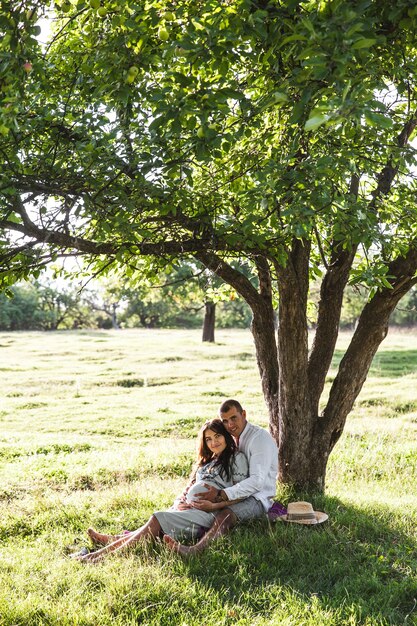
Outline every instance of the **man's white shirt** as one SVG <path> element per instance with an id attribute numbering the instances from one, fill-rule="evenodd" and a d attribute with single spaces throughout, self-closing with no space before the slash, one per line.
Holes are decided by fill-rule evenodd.
<path id="1" fill-rule="evenodd" d="M 243 480 L 235 485 L 224 490 L 229 500 L 232 500 L 252 496 L 259 500 L 264 507 L 265 511 L 268 511 L 272 504 L 271 499 L 276 494 L 276 484 L 278 469 L 278 451 L 277 446 L 273 438 L 265 429 L 247 422 L 245 427 L 239 438 L 239 444 L 238 449 L 246 455 L 249 465 L 249 477 Z"/>

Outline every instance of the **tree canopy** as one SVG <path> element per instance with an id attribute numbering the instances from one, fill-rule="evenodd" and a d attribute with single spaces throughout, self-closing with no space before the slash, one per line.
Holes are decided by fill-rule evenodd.
<path id="1" fill-rule="evenodd" d="M 53 36 L 47 46 L 39 43 L 37 20 L 45 10 L 43 2 L 3 2 L 0 21 L 1 149 L 0 178 L 0 268 L 3 287 L 37 272 L 60 256 L 83 255 L 89 274 L 100 273 L 117 264 L 132 281 L 170 267 L 176 258 L 195 258 L 239 292 L 253 309 L 252 325 L 263 390 L 270 414 L 271 428 L 279 443 L 281 479 L 300 485 L 324 486 L 325 464 L 365 378 L 373 355 L 385 335 L 390 312 L 417 280 L 415 149 L 411 142 L 416 125 L 416 47 L 417 5 L 405 0 L 393 4 L 380 0 L 187 0 L 169 1 L 65 0 L 55 3 Z M 340 366 L 325 409 L 318 407 L 335 345 L 344 289 L 348 282 L 365 284 L 372 289 L 353 340 Z M 307 305 L 310 279 L 322 279 L 315 341 L 310 351 L 307 342 Z M 279 330 L 275 335 L 273 309 L 279 301 Z"/>

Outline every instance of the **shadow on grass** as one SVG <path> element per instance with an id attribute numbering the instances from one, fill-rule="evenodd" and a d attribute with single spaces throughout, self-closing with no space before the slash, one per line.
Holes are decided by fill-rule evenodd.
<path id="1" fill-rule="evenodd" d="M 369 373 L 370 376 L 383 377 L 398 377 L 417 372 L 417 350 L 403 350 L 387 351 L 381 350 L 374 357 Z M 333 368 L 337 368 L 344 355 L 344 351 L 339 350 L 335 350 L 332 365 Z"/>
<path id="2" fill-rule="evenodd" d="M 373 514 L 351 506 L 347 506 L 336 499 L 325 498 L 322 508 L 315 504 L 316 508 L 329 513 L 329 521 L 316 527 L 287 524 L 280 521 L 270 524 L 262 520 L 236 528 L 232 534 L 197 558 L 193 558 L 185 564 L 188 574 L 217 593 L 221 602 L 227 602 L 250 623 L 250 615 L 264 618 L 272 624 L 278 623 L 299 605 L 306 615 L 291 623 L 314 623 L 306 620 L 313 603 L 321 616 L 319 623 L 343 625 L 354 624 L 416 624 L 417 578 L 417 555 L 415 543 L 399 529 L 401 522 L 391 518 L 388 510 Z"/>

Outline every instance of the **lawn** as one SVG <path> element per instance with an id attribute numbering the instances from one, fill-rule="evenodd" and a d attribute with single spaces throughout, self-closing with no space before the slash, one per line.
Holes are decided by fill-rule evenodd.
<path id="1" fill-rule="evenodd" d="M 89 544 L 84 533 L 89 524 L 108 532 L 140 526 L 155 510 L 168 507 L 185 483 L 193 462 L 195 439 L 201 422 L 216 415 L 218 404 L 228 396 L 240 398 L 253 422 L 267 426 L 267 422 L 250 331 L 218 331 L 216 344 L 202 344 L 199 331 L 160 330 L 0 333 L 2 391 L 0 413 L 0 626 L 71 625 L 77 626 L 132 625 L 172 626 L 256 625 L 304 626 L 417 625 L 417 440 L 417 336 L 408 333 L 391 333 L 376 356 L 369 377 L 348 420 L 345 432 L 329 460 L 326 495 L 314 498 L 314 507 L 329 513 L 329 521 L 317 528 L 261 520 L 236 529 L 199 557 L 184 562 L 161 546 L 142 546 L 124 556 L 114 556 L 102 564 L 85 566 L 68 558 L 68 552 Z M 349 337 L 342 333 L 334 360 L 336 364 Z M 281 487 L 279 498 L 288 503 L 292 493 Z"/>

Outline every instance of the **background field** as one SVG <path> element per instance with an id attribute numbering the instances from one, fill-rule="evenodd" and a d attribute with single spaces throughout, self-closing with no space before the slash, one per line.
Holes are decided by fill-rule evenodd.
<path id="1" fill-rule="evenodd" d="M 128 625 L 132 624 L 202 626 L 226 624 L 257 625 L 382 625 L 417 624 L 416 528 L 417 516 L 417 393 L 417 335 L 390 334 L 374 361 L 371 373 L 329 463 L 326 495 L 314 499 L 315 508 L 329 512 L 330 521 L 317 529 L 262 520 L 237 529 L 197 559 L 183 562 L 160 546 L 145 546 L 96 566 L 84 566 L 68 559 L 67 551 L 87 544 L 84 531 L 89 524 L 109 532 L 138 527 L 155 510 L 169 506 L 184 484 L 193 462 L 195 436 L 202 421 L 215 415 L 222 399 L 236 395 L 244 404 L 252 421 L 267 426 L 250 331 L 218 331 L 216 344 L 201 344 L 199 331 L 128 331 L 0 333 L 1 377 L 0 446 L 0 625 Z M 341 334 L 335 364 L 349 337 Z M 292 494 L 281 488 L 278 498 L 287 503 Z"/>

